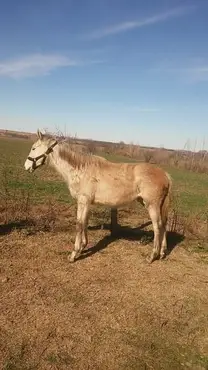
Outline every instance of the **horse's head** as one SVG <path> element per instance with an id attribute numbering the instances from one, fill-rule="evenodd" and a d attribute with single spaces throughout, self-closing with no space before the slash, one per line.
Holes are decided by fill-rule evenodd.
<path id="1" fill-rule="evenodd" d="M 26 171 L 32 172 L 37 168 L 41 166 L 45 163 L 47 156 L 52 152 L 54 147 L 57 145 L 57 141 L 53 138 L 50 138 L 44 135 L 38 130 L 37 132 L 38 140 L 33 144 L 29 154 L 25 162 L 24 166 Z"/>

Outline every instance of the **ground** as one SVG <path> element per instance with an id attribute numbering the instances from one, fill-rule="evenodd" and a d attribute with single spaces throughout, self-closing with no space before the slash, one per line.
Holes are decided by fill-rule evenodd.
<path id="1" fill-rule="evenodd" d="M 147 213 L 138 205 L 119 210 L 119 222 L 124 227 L 119 230 L 118 238 L 111 238 L 108 227 L 100 228 L 103 223 L 109 224 L 109 210 L 105 210 L 101 207 L 93 207 L 89 228 L 89 240 L 90 244 L 79 260 L 73 264 L 69 263 L 67 257 L 72 249 L 75 235 L 75 224 L 76 206 L 70 197 L 66 186 L 56 174 L 45 167 L 31 175 L 24 171 L 23 165 L 31 145 L 30 140 L 10 139 L 0 139 L 0 370 L 85 370 L 90 369 L 109 370 L 152 370 L 208 369 L 208 271 L 207 266 L 208 252 L 208 176 L 176 168 L 167 169 L 172 175 L 174 185 L 173 189 L 174 195 L 171 207 L 168 241 L 169 249 L 167 258 L 149 265 L 145 258 L 151 254 L 153 232 Z M 111 160 L 125 160 L 111 156 Z"/>
<path id="2" fill-rule="evenodd" d="M 1 350 L 0 368 L 4 370 L 95 369 L 142 369 L 208 369 L 208 333 L 207 329 L 208 309 L 208 272 L 206 260 L 206 254 L 193 252 L 184 247 L 184 242 L 179 235 L 169 235 L 169 241 L 172 249 L 165 260 L 148 265 L 145 258 L 151 253 L 152 243 L 141 243 L 141 231 L 124 233 L 119 239 L 111 239 L 108 230 L 97 228 L 92 218 L 89 234 L 91 244 L 79 260 L 73 264 L 69 264 L 67 257 L 75 235 L 75 210 L 73 206 L 65 208 L 60 209 L 62 221 L 57 221 L 52 231 L 40 231 L 31 225 L 13 230 L 8 227 L 2 229 L 1 246 L 1 296 L 0 300 L 1 332 L 0 340 Z M 134 213 L 120 212 L 120 222 L 124 225 L 139 225 Z M 140 219 L 141 224 L 145 219 Z"/>

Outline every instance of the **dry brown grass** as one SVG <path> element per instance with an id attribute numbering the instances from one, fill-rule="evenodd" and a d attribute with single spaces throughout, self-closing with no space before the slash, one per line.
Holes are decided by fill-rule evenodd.
<path id="1" fill-rule="evenodd" d="M 155 369 L 207 369 L 208 337 L 207 328 L 208 308 L 208 271 L 202 254 L 191 253 L 183 248 L 183 242 L 179 235 L 170 235 L 172 248 L 180 238 L 181 245 L 173 249 L 166 260 L 147 266 L 145 259 L 151 248 L 149 244 L 152 236 L 151 226 L 147 226 L 144 235 L 138 229 L 131 234 L 124 229 L 124 237 L 117 240 L 109 237 L 109 231 L 92 228 L 100 223 L 95 211 L 91 220 L 90 241 L 92 245 L 74 265 L 69 264 L 66 258 L 75 236 L 75 208 L 57 205 L 55 221 L 48 232 L 44 232 L 36 226 L 23 229 L 10 230 L 3 229 L 0 241 L 1 254 L 0 281 L 0 323 L 1 327 L 0 344 L 0 368 L 5 370 L 92 369 Z M 147 220 L 144 213 L 138 221 L 134 210 L 120 210 L 119 215 L 121 224 L 136 227 Z M 34 215 L 47 213 L 47 209 L 35 208 Z M 139 242 L 146 235 L 146 244 Z"/>
<path id="2" fill-rule="evenodd" d="M 97 145 L 97 151 L 103 152 L 113 155 L 118 155 L 130 158 L 139 161 L 155 163 L 161 165 L 169 166 L 188 170 L 193 172 L 202 173 L 207 173 L 208 169 L 208 151 L 204 150 L 198 151 L 199 152 L 188 150 L 171 150 L 163 148 L 151 148 L 139 146 L 132 143 L 128 144 L 121 143 L 112 145 L 109 144 L 104 147 Z"/>

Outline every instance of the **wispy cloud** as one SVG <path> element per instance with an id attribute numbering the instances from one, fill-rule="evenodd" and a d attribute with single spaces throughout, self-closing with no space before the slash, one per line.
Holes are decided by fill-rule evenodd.
<path id="1" fill-rule="evenodd" d="M 180 61 L 173 61 L 175 60 L 170 61 L 166 60 L 166 61 L 160 63 L 160 65 L 150 69 L 149 70 L 150 73 L 158 73 L 163 75 L 163 78 L 165 74 L 179 79 L 189 83 L 205 82 L 208 81 L 208 63 L 207 61 L 200 58 L 193 58 L 195 59 L 191 59 Z"/>
<path id="2" fill-rule="evenodd" d="M 69 57 L 63 55 L 55 54 L 33 54 L 11 60 L 12 59 L 0 62 L 0 76 L 10 77 L 11 78 L 18 79 L 43 75 L 48 75 L 54 70 L 65 67 L 69 67 L 82 66 L 88 64 L 93 64 L 102 63 L 102 61 L 96 60 L 86 61 L 70 59 Z"/>
<path id="3" fill-rule="evenodd" d="M 89 39 L 98 39 L 106 37 L 110 35 L 113 35 L 128 31 L 134 29 L 140 28 L 151 25 L 167 21 L 169 19 L 182 16 L 195 9 L 195 6 L 183 6 L 175 8 L 174 8 L 168 11 L 157 14 L 140 20 L 132 21 L 127 21 L 117 24 L 101 29 L 94 30 L 94 31 L 87 35 L 88 40 Z"/>

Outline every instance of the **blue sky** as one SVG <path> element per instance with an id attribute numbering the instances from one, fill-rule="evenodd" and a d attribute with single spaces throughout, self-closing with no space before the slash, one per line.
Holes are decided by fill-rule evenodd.
<path id="1" fill-rule="evenodd" d="M 208 24 L 208 0 L 43 0 L 30 1 L 22 0 L 8 0 L 1 3 L 0 24 L 0 127 L 34 132 L 38 128 L 46 128 L 52 131 L 60 130 L 69 134 L 92 139 L 132 142 L 142 145 L 161 146 L 173 148 L 208 149 L 208 50 L 207 46 Z"/>

